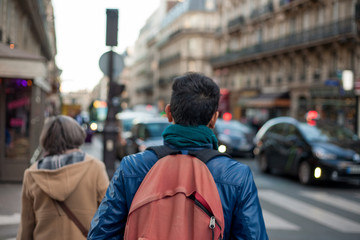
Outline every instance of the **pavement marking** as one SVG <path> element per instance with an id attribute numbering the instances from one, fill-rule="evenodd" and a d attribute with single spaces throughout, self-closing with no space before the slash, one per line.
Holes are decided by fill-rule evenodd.
<path id="1" fill-rule="evenodd" d="M 11 215 L 0 215 L 0 225 L 9 225 L 18 224 L 20 223 L 20 219 L 21 217 L 20 213 L 15 213 Z"/>
<path id="2" fill-rule="evenodd" d="M 267 201 L 273 204 L 306 218 L 314 221 L 318 223 L 336 230 L 346 233 L 360 233 L 360 223 L 353 221 L 338 215 L 319 208 L 306 203 L 271 190 L 260 190 L 259 195 L 260 199 Z"/>
<path id="3" fill-rule="evenodd" d="M 291 230 L 296 231 L 300 230 L 300 227 L 288 221 L 269 212 L 263 209 L 263 215 L 266 227 L 266 229 L 279 230 Z"/>
<path id="4" fill-rule="evenodd" d="M 316 192 L 304 191 L 300 194 L 307 197 L 327 204 L 353 213 L 360 214 L 360 203 L 345 199 L 345 198 L 340 197 L 332 195 L 330 195 L 324 192 Z"/>

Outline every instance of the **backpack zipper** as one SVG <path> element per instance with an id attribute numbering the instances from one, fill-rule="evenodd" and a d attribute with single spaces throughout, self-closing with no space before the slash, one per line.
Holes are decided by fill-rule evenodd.
<path id="1" fill-rule="evenodd" d="M 195 195 L 190 195 L 189 198 L 192 199 L 197 206 L 210 217 L 210 221 L 209 226 L 210 229 L 214 229 L 215 227 L 215 223 L 219 228 L 221 231 L 221 226 L 219 224 L 216 220 L 215 216 L 199 202 L 194 196 Z"/>

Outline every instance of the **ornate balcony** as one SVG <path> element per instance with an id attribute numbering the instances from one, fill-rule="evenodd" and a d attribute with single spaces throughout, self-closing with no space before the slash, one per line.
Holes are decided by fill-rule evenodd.
<path id="1" fill-rule="evenodd" d="M 287 36 L 254 45 L 246 48 L 241 49 L 237 51 L 230 52 L 211 59 L 211 63 L 214 65 L 225 65 L 233 63 L 243 59 L 263 53 L 268 53 L 289 48 L 292 48 L 296 46 L 304 46 L 315 43 L 319 44 L 320 41 L 325 41 L 331 38 L 343 35 L 357 35 L 356 27 L 354 18 L 348 18 L 343 20 L 334 22 L 324 26 L 319 26 L 309 30 L 291 34 L 288 34 Z"/>

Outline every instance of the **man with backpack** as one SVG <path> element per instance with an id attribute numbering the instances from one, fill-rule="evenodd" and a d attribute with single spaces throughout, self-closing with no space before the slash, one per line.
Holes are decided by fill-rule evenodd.
<path id="1" fill-rule="evenodd" d="M 170 104 L 166 106 L 166 114 L 169 121 L 174 123 L 163 132 L 164 146 L 150 148 L 140 153 L 124 157 L 115 173 L 105 196 L 92 221 L 88 239 L 208 239 L 229 239 L 268 239 L 256 188 L 250 168 L 231 158 L 217 152 L 217 140 L 211 129 L 214 128 L 218 115 L 217 111 L 220 95 L 219 87 L 209 77 L 196 73 L 189 73 L 174 79 Z"/>

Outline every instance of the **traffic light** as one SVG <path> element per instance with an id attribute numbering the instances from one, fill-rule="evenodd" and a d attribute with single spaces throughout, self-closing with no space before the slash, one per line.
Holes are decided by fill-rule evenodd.
<path id="1" fill-rule="evenodd" d="M 118 44 L 117 40 L 118 30 L 118 9 L 107 9 L 106 11 L 107 17 L 106 36 L 106 46 L 117 46 Z"/>
<path id="2" fill-rule="evenodd" d="M 109 95 L 110 93 L 110 98 L 116 97 L 121 95 L 121 94 L 124 90 L 125 89 L 125 85 L 123 84 L 119 84 L 115 82 L 111 82 L 110 84 L 110 88 Z"/>

